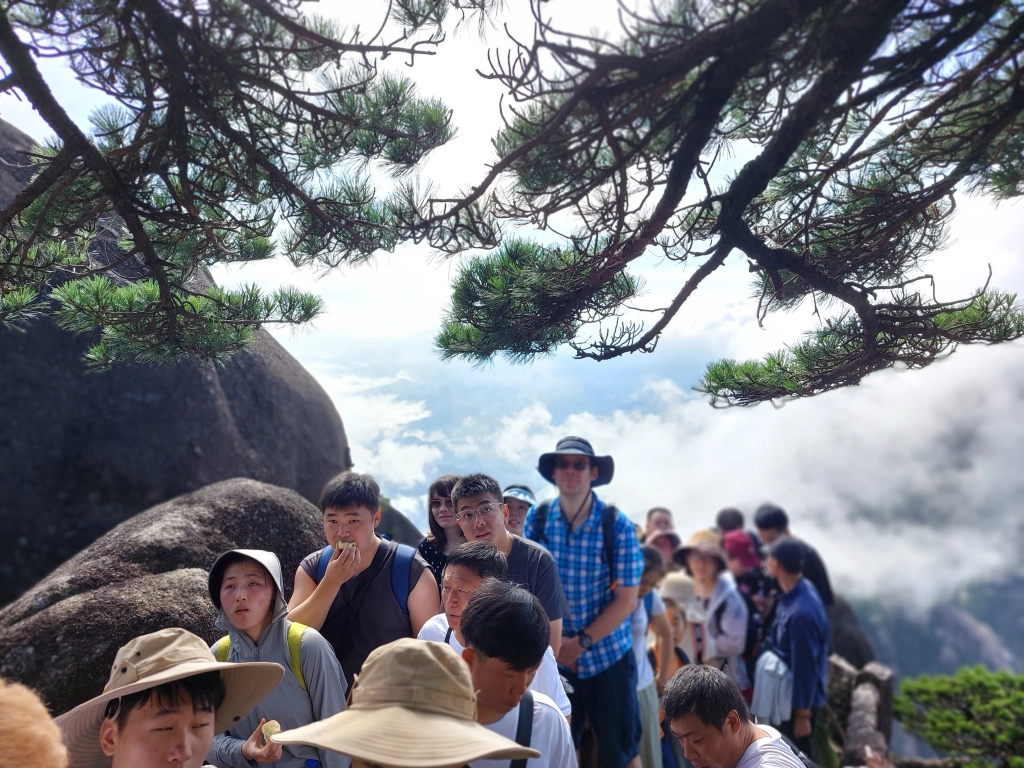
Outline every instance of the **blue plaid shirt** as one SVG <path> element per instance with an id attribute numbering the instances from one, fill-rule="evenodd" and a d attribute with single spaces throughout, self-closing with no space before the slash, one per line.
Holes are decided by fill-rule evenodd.
<path id="1" fill-rule="evenodd" d="M 571 637 L 587 627 L 613 599 L 612 581 L 617 581 L 618 586 L 634 587 L 639 585 L 643 568 L 643 559 L 635 528 L 623 512 L 619 511 L 615 523 L 614 574 L 610 574 L 608 565 L 604 560 L 605 549 L 601 522 L 606 505 L 594 493 L 594 502 L 589 517 L 577 530 L 571 533 L 557 498 L 549 509 L 543 538 L 536 531 L 536 506 L 529 511 L 524 530 L 526 537 L 543 543 L 555 558 L 569 607 L 569 613 L 563 617 L 563 635 Z M 630 621 L 628 615 L 619 627 L 580 656 L 577 671 L 579 678 L 590 678 L 609 668 L 633 648 Z"/>

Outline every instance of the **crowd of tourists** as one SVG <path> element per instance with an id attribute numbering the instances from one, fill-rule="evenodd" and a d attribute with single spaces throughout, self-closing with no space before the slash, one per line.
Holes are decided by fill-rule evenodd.
<path id="1" fill-rule="evenodd" d="M 825 608 L 833 599 L 825 567 L 814 549 L 790 533 L 787 513 L 772 504 L 758 508 L 749 531 L 739 509 L 723 509 L 709 527 L 681 537 L 668 508 L 653 508 L 642 528 L 593 490 L 612 481 L 615 462 L 580 437 L 566 437 L 538 460 L 538 471 L 559 493 L 538 504 L 528 486 L 505 486 L 485 474 L 441 476 L 428 487 L 429 532 L 417 549 L 379 536 L 380 490 L 372 477 L 347 471 L 328 483 L 320 496 L 325 546 L 302 559 L 289 597 L 280 561 L 272 551 L 237 549 L 221 554 L 209 570 L 209 594 L 223 636 L 211 646 L 185 629 L 169 628 L 135 638 L 116 653 L 103 693 L 51 721 L 31 690 L 0 680 L 0 739 L 10 764 L 25 768 L 275 767 L 280 768 L 464 768 L 753 768 L 761 765 L 800 768 L 814 760 L 822 728 L 817 715 L 825 700 L 829 633 Z"/>

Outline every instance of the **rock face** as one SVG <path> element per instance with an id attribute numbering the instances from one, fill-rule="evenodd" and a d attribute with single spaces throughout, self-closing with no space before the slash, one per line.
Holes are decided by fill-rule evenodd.
<path id="1" fill-rule="evenodd" d="M 352 465 L 341 419 L 325 391 L 268 333 L 260 330 L 256 344 L 220 368 L 188 361 L 174 366 L 129 366 L 102 373 L 87 372 L 81 359 L 89 341 L 62 331 L 46 318 L 14 328 L 0 328 L 0 490 L 0 526 L 6 537 L 5 555 L 0 563 L 0 605 L 10 601 L 66 559 L 133 514 L 179 495 L 228 478 L 248 477 L 291 488 L 314 502 L 327 479 Z M 0 120 L 0 210 L 6 206 L 29 179 L 25 167 L 32 139 Z"/>
<path id="2" fill-rule="evenodd" d="M 0 445 L 6 446 L 0 467 L 0 525 L 10 546 L 0 566 L 0 605 L 12 599 L 66 559 L 133 514 L 165 500 L 224 479 L 246 476 L 293 489 L 314 501 L 326 480 L 351 465 L 343 425 L 330 399 L 313 378 L 265 331 L 251 349 L 235 355 L 222 369 L 189 361 L 169 367 L 129 366 L 101 373 L 87 372 L 81 360 L 86 343 L 43 319 L 32 322 L 25 331 L 0 328 Z"/>
<path id="3" fill-rule="evenodd" d="M 218 483 L 152 508 L 117 526 L 0 612 L 0 676 L 25 683 L 38 691 L 56 715 L 101 692 L 117 649 L 134 636 L 169 626 L 182 626 L 212 642 L 221 634 L 214 628 L 215 612 L 208 595 L 206 572 L 220 552 L 237 547 L 273 550 L 281 557 L 288 595 L 300 559 L 323 545 L 319 510 L 293 491 L 246 479 L 236 479 Z"/>
<path id="4" fill-rule="evenodd" d="M 827 609 L 830 634 L 830 650 L 845 659 L 855 667 L 859 668 L 875 659 L 874 651 L 862 628 L 852 607 L 843 597 L 836 595 L 834 604 Z"/>

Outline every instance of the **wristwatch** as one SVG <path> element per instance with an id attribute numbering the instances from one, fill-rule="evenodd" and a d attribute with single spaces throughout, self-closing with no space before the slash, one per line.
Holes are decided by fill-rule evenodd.
<path id="1" fill-rule="evenodd" d="M 577 636 L 580 644 L 583 650 L 589 650 L 593 645 L 593 641 L 591 637 L 584 631 L 580 631 Z"/>

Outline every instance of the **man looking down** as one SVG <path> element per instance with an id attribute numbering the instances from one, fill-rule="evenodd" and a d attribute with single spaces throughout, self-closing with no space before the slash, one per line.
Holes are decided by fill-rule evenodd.
<path id="1" fill-rule="evenodd" d="M 697 768 L 804 768 L 802 763 L 777 730 L 765 725 L 755 725 L 751 720 L 744 698 L 735 683 L 722 671 L 708 665 L 691 665 L 683 668 L 670 680 L 664 695 L 663 706 L 673 737 L 679 741 L 685 757 Z"/>
<path id="2" fill-rule="evenodd" d="M 462 655 L 469 667 L 477 697 L 477 721 L 491 731 L 538 750 L 541 757 L 526 762 L 526 768 L 576 768 L 575 752 L 569 725 L 553 701 L 541 692 L 527 692 L 543 657 L 549 650 L 549 629 L 546 616 L 536 597 L 520 587 L 493 579 L 481 585 L 474 593 L 463 614 L 461 623 L 465 644 Z M 470 768 L 506 768 L 504 761 L 476 760 Z"/>

